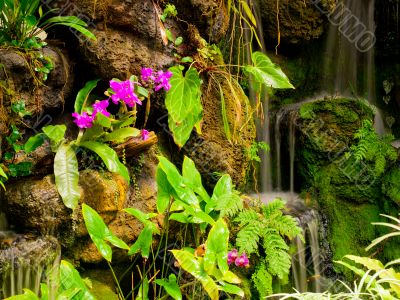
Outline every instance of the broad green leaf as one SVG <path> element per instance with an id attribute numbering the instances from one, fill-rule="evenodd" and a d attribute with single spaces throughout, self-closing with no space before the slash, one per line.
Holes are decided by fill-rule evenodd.
<path id="1" fill-rule="evenodd" d="M 69 27 L 70 27 L 76 30 L 82 34 L 86 37 L 95 41 L 97 40 L 95 35 L 90 31 L 84 27 L 80 25 L 74 24 L 76 23 L 66 22 L 63 22 L 55 24 L 58 25 L 63 25 Z"/>
<path id="2" fill-rule="evenodd" d="M 202 184 L 201 174 L 200 174 L 192 160 L 186 156 L 184 158 L 182 169 L 182 174 L 186 185 L 187 185 L 201 197 L 205 202 L 209 202 L 210 198 L 207 192 L 204 188 Z"/>
<path id="3" fill-rule="evenodd" d="M 47 126 L 42 128 L 42 130 L 47 136 L 50 140 L 52 144 L 56 145 L 61 142 L 64 138 L 64 137 L 66 130 L 66 126 L 64 125 L 49 125 Z"/>
<path id="4" fill-rule="evenodd" d="M 113 245 L 119 248 L 128 250 L 129 249 L 128 245 L 117 237 L 113 235 L 97 212 L 89 206 L 83 203 L 82 208 L 82 212 L 86 227 L 90 236 L 100 253 L 107 261 L 111 262 L 112 256 L 112 251 L 110 246 L 105 242 L 108 241 Z"/>
<path id="5" fill-rule="evenodd" d="M 12 296 L 13 297 L 6 298 L 6 300 L 40 300 L 40 299 L 35 293 L 28 289 L 23 289 L 24 293 L 24 294 Z"/>
<path id="6" fill-rule="evenodd" d="M 231 177 L 229 175 L 225 174 L 220 178 L 214 188 L 212 198 L 215 202 L 220 197 L 227 194 L 231 194 L 233 189 L 233 186 Z"/>
<path id="7" fill-rule="evenodd" d="M 201 82 L 197 69 L 191 68 L 184 74 L 179 66 L 170 67 L 170 70 L 173 74 L 170 80 L 171 88 L 167 93 L 167 96 L 165 102 L 168 112 L 169 118 L 168 120 L 169 126 L 174 136 L 175 141 L 181 148 L 189 137 L 193 127 L 201 121 L 202 112 L 201 95 Z"/>
<path id="8" fill-rule="evenodd" d="M 163 287 L 168 294 L 169 295 L 174 299 L 177 300 L 182 300 L 182 294 L 180 290 L 180 288 L 177 282 L 177 280 L 175 274 L 170 274 L 168 280 L 166 279 L 157 279 L 156 278 L 155 283 Z"/>
<path id="9" fill-rule="evenodd" d="M 174 213 L 170 215 L 169 220 L 173 220 L 184 224 L 191 223 L 191 219 L 187 213 Z"/>
<path id="10" fill-rule="evenodd" d="M 95 300 L 96 298 L 92 295 L 84 282 L 81 278 L 79 273 L 72 264 L 62 259 L 60 266 L 60 288 L 64 291 L 75 289 L 79 289 L 79 292 L 74 296 L 73 300 Z"/>
<path id="11" fill-rule="evenodd" d="M 46 135 L 42 133 L 41 133 L 39 134 L 38 134 L 29 138 L 27 142 L 25 143 L 24 147 L 24 151 L 28 154 L 32 152 L 42 145 L 46 139 Z"/>
<path id="12" fill-rule="evenodd" d="M 151 228 L 152 226 L 152 231 L 157 234 L 160 234 L 159 228 L 154 223 L 150 221 L 150 219 L 155 217 L 158 215 L 155 213 L 148 213 L 146 214 L 141 211 L 137 209 L 131 208 L 127 208 L 123 210 L 130 214 L 136 218 L 145 225 L 147 226 L 148 224 Z"/>
<path id="13" fill-rule="evenodd" d="M 170 203 L 174 191 L 172 187 L 168 181 L 168 179 L 165 173 L 160 166 L 157 166 L 156 174 L 157 188 L 157 210 L 159 214 L 163 214 L 167 209 Z"/>
<path id="14" fill-rule="evenodd" d="M 80 142 L 79 146 L 86 148 L 96 153 L 103 161 L 110 172 L 118 173 L 123 177 L 129 182 L 130 180 L 129 173 L 125 165 L 122 164 L 119 159 L 118 156 L 114 150 L 105 144 L 97 142 L 91 141 Z"/>
<path id="15" fill-rule="evenodd" d="M 217 285 L 211 277 L 206 273 L 201 264 L 192 253 L 182 250 L 172 250 L 173 255 L 177 260 L 181 268 L 189 273 L 202 283 L 204 288 L 211 299 L 211 300 L 215 300 L 219 299 L 219 294 Z"/>
<path id="16" fill-rule="evenodd" d="M 49 300 L 49 289 L 47 285 L 48 284 L 42 283 L 40 285 L 41 300 Z"/>
<path id="17" fill-rule="evenodd" d="M 110 128 L 111 126 L 111 122 L 110 118 L 107 117 L 100 113 L 99 112 L 96 116 L 95 120 L 95 124 L 99 124 L 101 126 L 106 128 Z"/>
<path id="18" fill-rule="evenodd" d="M 228 248 L 229 232 L 228 228 L 224 220 L 220 218 L 211 229 L 208 236 L 206 244 L 206 252 L 204 258 L 204 269 L 210 274 L 211 270 L 217 266 L 224 275 L 229 269 L 227 261 Z"/>
<path id="19" fill-rule="evenodd" d="M 244 291 L 239 287 L 235 285 L 225 283 L 221 283 L 221 284 L 219 287 L 219 289 L 225 292 L 225 293 L 239 295 L 237 296 L 244 297 Z"/>
<path id="20" fill-rule="evenodd" d="M 146 225 L 139 235 L 136 241 L 129 250 L 128 255 L 132 255 L 141 252 L 141 256 L 147 259 L 149 256 L 150 252 L 150 248 L 152 244 L 153 238 L 153 229 L 151 225 Z"/>
<path id="21" fill-rule="evenodd" d="M 183 147 L 189 139 L 194 127 L 198 133 L 201 133 L 200 126 L 202 119 L 202 110 L 197 113 L 193 112 L 193 114 L 189 114 L 186 119 L 180 122 L 176 122 L 173 118 L 169 117 L 168 124 L 169 128 L 173 134 L 174 141 L 179 147 Z"/>
<path id="22" fill-rule="evenodd" d="M 139 136 L 140 134 L 140 130 L 135 128 L 129 127 L 125 128 L 121 128 L 114 131 L 110 133 L 105 135 L 103 139 L 105 142 L 110 141 L 118 143 L 123 143 L 126 139 Z"/>
<path id="23" fill-rule="evenodd" d="M 199 207 L 199 201 L 195 194 L 185 182 L 183 178 L 175 166 L 165 158 L 159 155 L 159 166 L 167 176 L 168 181 L 173 188 L 180 200 L 195 207 Z"/>
<path id="24" fill-rule="evenodd" d="M 79 91 L 76 97 L 74 108 L 75 112 L 81 114 L 84 107 L 84 105 L 88 98 L 91 92 L 97 85 L 100 79 L 96 79 L 98 80 L 93 80 L 86 83 L 84 87 Z"/>
<path id="25" fill-rule="evenodd" d="M 104 135 L 104 130 L 103 126 L 100 125 L 95 123 L 92 127 L 85 130 L 83 135 L 81 139 L 82 142 L 85 141 L 95 140 L 101 136 L 103 133 Z"/>
<path id="26" fill-rule="evenodd" d="M 174 43 L 176 47 L 177 46 L 180 46 L 182 44 L 183 40 L 183 38 L 181 37 L 177 37 Z"/>
<path id="27" fill-rule="evenodd" d="M 253 75 L 256 82 L 264 84 L 268 87 L 279 89 L 287 89 L 291 88 L 294 89 L 294 86 L 292 85 L 287 77 L 278 66 L 273 63 L 266 55 L 260 52 L 253 52 L 252 55 L 252 59 L 253 65 L 251 66 L 249 65 L 244 67 L 245 71 Z"/>
<path id="28" fill-rule="evenodd" d="M 66 207 L 73 209 L 77 206 L 80 199 L 79 178 L 78 163 L 75 152 L 71 144 L 64 144 L 59 147 L 55 156 L 54 163 L 54 169 L 55 181 L 57 189 Z"/>

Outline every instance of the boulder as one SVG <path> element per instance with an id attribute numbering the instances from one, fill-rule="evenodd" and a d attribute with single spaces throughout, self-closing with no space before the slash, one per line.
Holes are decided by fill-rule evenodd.
<path id="1" fill-rule="evenodd" d="M 81 51 L 84 58 L 98 75 L 104 78 L 114 78 L 127 79 L 131 74 L 139 75 L 142 67 L 166 68 L 172 65 L 175 61 L 174 57 L 169 55 L 162 51 L 155 49 L 150 41 L 127 32 L 109 28 L 105 31 L 93 30 L 93 33 L 97 36 L 97 41 L 92 41 L 82 44 Z"/>
<path id="2" fill-rule="evenodd" d="M 281 42 L 287 44 L 297 44 L 314 39 L 319 38 L 324 31 L 324 25 L 326 19 L 319 9 L 309 1 L 297 0 L 286 1 L 266 0 L 262 0 L 260 3 L 260 8 L 264 31 L 269 38 L 275 41 L 278 41 L 278 34 L 280 33 Z M 321 0 L 323 1 L 318 1 L 320 6 L 329 11 L 331 11 L 335 6 L 335 0 Z M 278 28 L 278 24 L 277 19 L 279 19 L 279 31 Z M 277 2 L 278 4 L 279 11 L 277 11 Z"/>

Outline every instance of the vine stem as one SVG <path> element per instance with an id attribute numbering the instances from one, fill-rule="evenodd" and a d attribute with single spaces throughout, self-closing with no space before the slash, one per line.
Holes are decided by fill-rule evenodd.
<path id="1" fill-rule="evenodd" d="M 119 297 L 121 299 L 125 299 L 125 297 L 124 296 L 118 280 L 114 271 L 109 261 L 107 261 L 107 263 L 112 273 L 113 277 L 118 289 Z"/>

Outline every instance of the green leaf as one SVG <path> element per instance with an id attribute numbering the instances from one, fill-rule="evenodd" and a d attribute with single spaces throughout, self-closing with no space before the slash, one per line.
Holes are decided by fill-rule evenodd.
<path id="1" fill-rule="evenodd" d="M 228 228 L 224 220 L 220 218 L 211 229 L 208 236 L 206 244 L 206 252 L 204 258 L 204 268 L 206 272 L 211 273 L 213 268 L 214 269 L 217 265 L 223 276 L 229 269 L 227 261 L 228 248 L 229 232 Z"/>
<path id="2" fill-rule="evenodd" d="M 182 300 L 182 294 L 180 290 L 180 288 L 177 282 L 177 280 L 175 274 L 170 274 L 168 280 L 166 279 L 157 279 L 156 278 L 155 283 L 163 287 L 168 294 L 169 295 L 174 299 L 177 300 Z"/>
<path id="3" fill-rule="evenodd" d="M 181 37 L 177 37 L 174 43 L 176 47 L 177 46 L 180 46 L 182 44 L 183 40 L 183 38 Z"/>
<path id="4" fill-rule="evenodd" d="M 55 181 L 57 189 L 66 207 L 73 209 L 77 206 L 80 199 L 80 192 L 78 183 L 79 181 L 78 163 L 75 152 L 71 144 L 66 144 L 59 147 L 55 156 L 54 163 L 54 169 Z"/>
<path id="5" fill-rule="evenodd" d="M 226 110 L 226 106 L 225 102 L 224 93 L 222 88 L 220 84 L 219 86 L 220 90 L 221 102 L 221 110 L 223 122 L 225 135 L 228 140 L 231 141 L 231 138 L 230 125 L 228 121 L 228 118 Z"/>
<path id="6" fill-rule="evenodd" d="M 167 176 L 160 166 L 157 166 L 156 174 L 157 188 L 157 210 L 159 214 L 163 214 L 167 209 L 170 203 L 174 191 L 168 180 Z"/>
<path id="7" fill-rule="evenodd" d="M 193 62 L 193 58 L 188 56 L 187 57 L 183 57 L 181 60 L 181 62 L 185 63 L 189 63 Z"/>
<path id="8" fill-rule="evenodd" d="M 185 182 L 183 178 L 180 174 L 176 167 L 164 157 L 158 156 L 159 164 L 158 166 L 162 169 L 166 176 L 170 185 L 172 186 L 177 195 L 181 201 L 194 207 L 199 207 L 199 201 L 195 194 Z"/>
<path id="9" fill-rule="evenodd" d="M 142 283 L 139 288 L 138 294 L 135 299 L 136 300 L 149 300 L 148 294 L 149 292 L 149 282 L 147 277 L 145 277 L 142 282 Z"/>
<path id="10" fill-rule="evenodd" d="M 136 218 L 145 225 L 147 226 L 148 225 L 153 228 L 152 229 L 153 233 L 160 234 L 160 232 L 158 228 L 154 223 L 149 220 L 152 218 L 157 217 L 157 214 L 155 213 L 148 213 L 146 214 L 141 211 L 137 209 L 131 208 L 127 208 L 123 210 L 125 211 Z"/>
<path id="11" fill-rule="evenodd" d="M 111 127 L 111 122 L 110 118 L 107 117 L 100 113 L 96 114 L 95 123 L 101 125 L 102 127 L 109 128 Z"/>
<path id="12" fill-rule="evenodd" d="M 50 140 L 53 145 L 56 145 L 61 142 L 64 138 L 66 130 L 66 126 L 64 125 L 49 125 L 47 126 L 42 128 L 42 130 L 47 136 Z"/>
<path id="13" fill-rule="evenodd" d="M 252 12 L 251 8 L 250 8 L 245 0 L 241 0 L 240 3 L 246 15 L 251 22 L 252 22 L 254 26 L 258 26 L 257 25 L 256 19 Z"/>
<path id="14" fill-rule="evenodd" d="M 225 174 L 220 178 L 214 188 L 212 197 L 215 202 L 219 197 L 221 197 L 227 194 L 231 194 L 233 190 L 233 186 L 231 177 L 229 175 Z"/>
<path id="15" fill-rule="evenodd" d="M 205 271 L 202 267 L 200 263 L 193 254 L 187 251 L 181 250 L 172 250 L 173 255 L 177 260 L 181 268 L 188 272 L 198 280 L 201 282 L 204 288 L 211 299 L 211 300 L 215 300 L 219 299 L 218 287 L 214 281 Z"/>
<path id="16" fill-rule="evenodd" d="M 225 292 L 225 293 L 238 295 L 239 296 L 243 298 L 244 296 L 244 291 L 239 287 L 238 286 L 226 283 L 221 283 L 221 286 L 220 284 L 219 289 Z"/>
<path id="17" fill-rule="evenodd" d="M 95 300 L 96 298 L 91 294 L 83 280 L 82 280 L 78 271 L 74 268 L 72 264 L 64 260 L 62 260 L 60 264 L 60 287 L 61 291 L 66 291 L 75 289 L 79 289 L 79 292 L 72 298 L 75 300 Z"/>
<path id="18" fill-rule="evenodd" d="M 141 252 L 142 257 L 147 259 L 149 256 L 150 252 L 150 248 L 152 244 L 153 238 L 153 227 L 150 225 L 146 225 L 142 231 L 141 232 L 136 241 L 129 250 L 128 255 L 132 255 Z"/>
<path id="19" fill-rule="evenodd" d="M 173 74 L 170 80 L 171 88 L 167 93 L 167 96 L 165 102 L 168 112 L 169 118 L 168 120 L 169 126 L 174 136 L 174 139 L 178 146 L 182 147 L 190 136 L 193 127 L 201 121 L 202 117 L 201 90 L 200 91 L 201 81 L 198 73 L 195 68 L 191 68 L 184 74 L 179 66 L 174 66 L 169 69 Z"/>
<path id="20" fill-rule="evenodd" d="M 3 178 L 8 179 L 8 177 L 0 165 L 0 176 L 5 177 Z"/>
<path id="21" fill-rule="evenodd" d="M 123 177 L 129 182 L 130 180 L 129 173 L 125 165 L 122 164 L 119 159 L 118 156 L 114 150 L 108 146 L 102 143 L 91 141 L 80 142 L 79 146 L 86 148 L 96 153 L 103 161 L 110 172 L 118 173 Z"/>
<path id="22" fill-rule="evenodd" d="M 207 192 L 203 186 L 201 176 L 194 163 L 191 159 L 186 156 L 184 158 L 182 169 L 182 174 L 186 185 L 188 186 L 200 196 L 205 202 L 209 202 L 210 198 Z"/>
<path id="23" fill-rule="evenodd" d="M 165 29 L 165 31 L 168 41 L 172 42 L 172 43 L 174 42 L 174 38 L 172 33 L 169 29 Z"/>
<path id="24" fill-rule="evenodd" d="M 98 80 L 93 80 L 86 83 L 84 87 L 79 91 L 76 97 L 74 108 L 75 112 L 81 114 L 84 107 L 84 105 L 88 98 L 91 92 L 97 85 L 100 79 L 96 79 Z"/>
<path id="25" fill-rule="evenodd" d="M 115 130 L 112 132 L 105 135 L 103 139 L 105 142 L 110 141 L 118 143 L 122 143 L 123 142 L 127 139 L 132 137 L 136 137 L 140 135 L 140 130 L 135 128 L 129 127 L 125 128 L 122 128 Z"/>
<path id="26" fill-rule="evenodd" d="M 128 245 L 117 237 L 113 235 L 97 212 L 89 206 L 83 203 L 82 208 L 82 212 L 86 227 L 90 236 L 100 253 L 107 261 L 111 262 L 112 256 L 112 251 L 110 246 L 105 242 L 108 241 L 113 245 L 119 248 L 128 250 L 129 249 Z"/>
<path id="27" fill-rule="evenodd" d="M 83 135 L 81 139 L 82 143 L 84 141 L 88 141 L 97 139 L 98 138 L 104 133 L 104 129 L 103 126 L 100 125 L 95 123 L 92 127 L 85 130 Z"/>
<path id="28" fill-rule="evenodd" d="M 253 75 L 256 82 L 264 84 L 268 87 L 279 89 L 286 89 L 290 88 L 294 89 L 294 86 L 292 85 L 287 77 L 278 66 L 273 63 L 266 55 L 260 52 L 253 52 L 252 55 L 252 59 L 253 65 L 251 66 L 249 65 L 244 67 L 245 71 Z"/>
<path id="29" fill-rule="evenodd" d="M 35 293 L 28 289 L 23 289 L 24 293 L 24 294 L 12 296 L 13 297 L 6 298 L 6 300 L 40 300 L 38 296 Z"/>
<path id="30" fill-rule="evenodd" d="M 42 145 L 46 139 L 46 135 L 42 133 L 41 133 L 39 134 L 38 134 L 29 138 L 27 142 L 25 143 L 24 147 L 24 151 L 28 154 L 32 152 Z"/>

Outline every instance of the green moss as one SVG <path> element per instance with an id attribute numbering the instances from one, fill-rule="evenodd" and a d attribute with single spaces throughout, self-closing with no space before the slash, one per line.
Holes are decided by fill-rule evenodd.
<path id="1" fill-rule="evenodd" d="M 390 170 L 384 178 L 383 181 L 382 187 L 384 194 L 390 198 L 393 201 L 398 204 L 400 204 L 400 169 L 397 165 L 396 167 Z"/>

